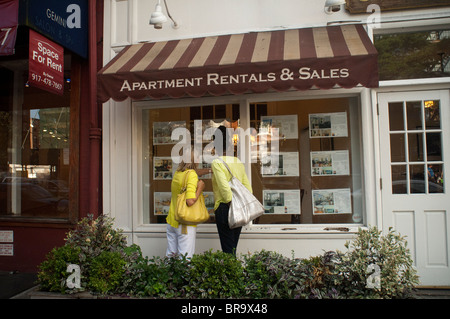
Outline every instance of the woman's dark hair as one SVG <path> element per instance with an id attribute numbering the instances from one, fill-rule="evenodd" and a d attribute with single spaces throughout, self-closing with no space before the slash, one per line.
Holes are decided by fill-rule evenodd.
<path id="1" fill-rule="evenodd" d="M 213 137 L 214 143 L 214 148 L 215 146 L 217 152 L 221 153 L 225 153 L 227 149 L 232 143 L 231 137 L 225 126 L 222 125 L 218 127 L 214 133 Z"/>

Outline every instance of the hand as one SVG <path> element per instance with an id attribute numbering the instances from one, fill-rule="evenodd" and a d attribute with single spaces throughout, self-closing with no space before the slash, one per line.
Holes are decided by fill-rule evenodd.
<path id="1" fill-rule="evenodd" d="M 200 177 L 201 176 L 212 173 L 212 170 L 209 168 L 205 168 L 201 169 L 197 169 L 197 173 Z"/>
<path id="2" fill-rule="evenodd" d="M 203 191 L 204 187 L 205 189 L 205 184 L 203 180 L 199 180 L 197 185 L 197 189 L 200 189 L 200 191 Z"/>

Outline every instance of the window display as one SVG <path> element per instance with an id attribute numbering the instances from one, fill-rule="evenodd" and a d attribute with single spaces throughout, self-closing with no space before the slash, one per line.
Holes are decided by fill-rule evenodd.
<path id="1" fill-rule="evenodd" d="M 195 137 L 200 137 L 201 150 L 207 150 L 211 140 L 208 136 L 202 134 L 209 128 L 224 125 L 237 128 L 239 117 L 239 105 L 227 104 L 229 105 L 214 105 L 190 107 L 181 107 L 143 110 L 142 123 L 143 158 L 143 224 L 165 223 L 166 217 L 170 203 L 171 185 L 172 177 L 178 166 L 178 162 L 172 156 L 172 152 L 177 149 L 179 140 L 173 139 L 172 133 L 178 128 L 187 128 L 187 137 L 193 146 Z M 204 195 L 206 205 L 211 216 L 211 223 L 214 219 L 214 197 L 212 191 L 211 173 L 200 176 L 206 185 Z M 199 164 L 199 169 L 206 171 L 211 165 L 206 161 Z M 200 128 L 201 132 L 196 132 L 195 128 Z"/>
<path id="2" fill-rule="evenodd" d="M 233 130 L 234 155 L 239 157 L 239 150 L 243 140 L 247 139 L 246 147 L 250 149 L 252 155 L 240 157 L 250 174 L 253 192 L 265 207 L 265 213 L 252 224 L 307 224 L 362 223 L 362 185 L 359 106 L 357 98 L 337 98 L 335 99 L 322 99 L 255 103 L 249 104 L 249 117 L 240 117 L 240 105 L 235 104 L 143 109 L 142 115 L 143 167 L 143 219 L 146 224 L 164 223 L 170 198 L 171 179 L 178 164 L 171 156 L 173 150 L 182 139 L 172 132 L 177 128 L 185 128 L 188 133 L 186 138 L 193 144 L 200 142 L 202 154 L 214 154 L 208 129 L 224 125 Z M 211 217 L 210 223 L 214 221 L 213 200 L 211 173 L 200 177 L 206 183 L 205 197 Z M 199 169 L 211 167 L 205 155 Z"/>
<path id="3" fill-rule="evenodd" d="M 267 133 L 277 125 L 281 131 L 278 142 L 279 151 L 277 155 L 279 169 L 269 172 L 260 157 L 257 163 L 252 163 L 252 185 L 255 195 L 265 203 L 266 213 L 253 223 L 258 224 L 316 224 L 339 223 L 362 223 L 361 179 L 360 158 L 359 111 L 356 98 L 341 98 L 258 103 L 249 106 L 258 109 L 250 114 L 256 115 L 250 119 L 251 124 L 260 132 Z M 282 119 L 282 124 L 278 121 L 268 121 L 268 119 Z"/>

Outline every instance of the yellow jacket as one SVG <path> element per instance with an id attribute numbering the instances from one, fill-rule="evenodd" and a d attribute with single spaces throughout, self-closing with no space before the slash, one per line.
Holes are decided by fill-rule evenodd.
<path id="1" fill-rule="evenodd" d="M 223 163 L 220 159 L 215 159 L 212 163 L 211 167 L 213 172 L 212 177 L 212 183 L 215 202 L 214 209 L 215 211 L 217 209 L 220 203 L 229 203 L 232 198 L 232 194 L 231 189 L 228 183 L 231 179 L 231 174 Z M 222 156 L 221 159 L 226 162 L 234 176 L 252 193 L 252 188 L 249 181 L 245 171 L 245 168 L 242 162 L 236 157 Z"/>
<path id="2" fill-rule="evenodd" d="M 177 202 L 177 197 L 184 185 L 185 176 L 189 173 L 187 180 L 186 199 L 196 198 L 196 193 L 198 181 L 198 176 L 194 169 L 190 169 L 183 171 L 176 171 L 174 174 L 171 185 L 171 201 L 168 215 L 165 221 L 170 225 L 175 228 L 179 228 L 179 223 L 175 219 L 175 213 Z"/>

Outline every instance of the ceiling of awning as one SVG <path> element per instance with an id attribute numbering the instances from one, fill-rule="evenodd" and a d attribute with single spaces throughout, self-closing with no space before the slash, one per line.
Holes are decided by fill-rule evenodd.
<path id="1" fill-rule="evenodd" d="M 129 97 L 138 100 L 146 98 L 159 99 L 163 98 L 198 97 L 209 95 L 218 96 L 222 95 L 252 93 L 261 93 L 269 91 L 305 90 L 314 87 L 329 89 L 337 85 L 344 88 L 350 88 L 359 85 L 371 88 L 378 86 L 377 52 L 362 25 L 348 25 L 249 33 L 136 44 L 126 47 L 103 68 L 98 72 L 98 98 L 101 103 L 111 98 L 117 101 L 121 101 Z"/>

